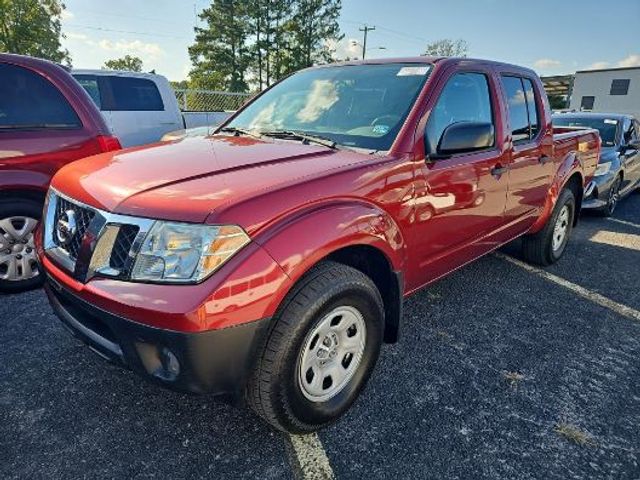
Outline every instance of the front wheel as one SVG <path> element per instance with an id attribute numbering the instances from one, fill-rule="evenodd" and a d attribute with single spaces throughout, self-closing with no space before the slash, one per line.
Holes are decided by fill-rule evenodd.
<path id="1" fill-rule="evenodd" d="M 0 204 L 0 292 L 10 293 L 19 292 L 37 287 L 43 282 L 38 265 L 34 242 L 34 231 L 41 216 L 42 205 L 30 200 L 2 200 Z"/>
<path id="2" fill-rule="evenodd" d="M 613 215 L 620 200 L 620 191 L 622 183 L 622 179 L 619 175 L 614 181 L 609 190 L 607 198 L 607 203 L 605 207 L 600 211 L 603 216 L 609 217 Z"/>
<path id="3" fill-rule="evenodd" d="M 558 261 L 564 252 L 570 236 L 573 227 L 576 208 L 575 198 L 573 192 L 569 189 L 564 189 L 560 194 L 552 213 L 543 229 L 534 234 L 523 237 L 523 256 L 528 262 L 544 266 L 552 264 Z"/>
<path id="4" fill-rule="evenodd" d="M 255 412 L 277 429 L 293 433 L 308 433 L 319 429 L 338 419 L 353 403 L 366 383 L 377 360 L 383 336 L 384 312 L 381 296 L 371 279 L 356 269 L 333 262 L 324 262 L 310 271 L 293 290 L 277 317 L 255 366 L 246 393 L 248 402 Z"/>

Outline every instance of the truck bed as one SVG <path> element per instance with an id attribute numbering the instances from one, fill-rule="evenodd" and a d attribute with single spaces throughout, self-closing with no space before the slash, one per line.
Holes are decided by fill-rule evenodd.
<path id="1" fill-rule="evenodd" d="M 580 127 L 559 127 L 553 126 L 553 133 L 554 154 L 556 161 L 561 161 L 568 156 L 575 153 L 582 164 L 585 177 L 584 179 L 585 185 L 591 180 L 596 170 L 600 154 L 601 142 L 599 133 L 596 129 L 592 129 Z"/>

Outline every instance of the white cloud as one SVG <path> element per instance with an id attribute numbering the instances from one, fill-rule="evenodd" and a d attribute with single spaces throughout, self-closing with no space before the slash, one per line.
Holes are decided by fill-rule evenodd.
<path id="1" fill-rule="evenodd" d="M 604 69 L 609 67 L 609 62 L 603 61 L 598 61 L 600 62 L 595 62 L 590 65 L 590 66 L 586 68 L 589 70 L 593 70 Z"/>
<path id="2" fill-rule="evenodd" d="M 338 42 L 334 40 L 328 40 L 326 44 L 328 48 L 334 51 L 333 56 L 335 59 L 342 60 L 348 58 L 352 59 L 361 57 L 362 53 L 361 46 L 357 42 L 359 41 L 354 38 L 344 38 Z"/>
<path id="3" fill-rule="evenodd" d="M 87 41 L 89 40 L 88 36 L 82 33 L 72 32 L 67 32 L 64 34 L 66 38 L 72 40 Z"/>
<path id="4" fill-rule="evenodd" d="M 548 69 L 555 68 L 561 66 L 561 62 L 557 60 L 553 59 L 545 58 L 541 58 L 543 59 L 539 59 L 534 62 L 534 67 L 538 69 Z"/>
<path id="5" fill-rule="evenodd" d="M 64 9 L 66 10 L 62 10 L 61 16 L 62 20 L 72 20 L 75 16 L 71 11 Z"/>
<path id="6" fill-rule="evenodd" d="M 152 61 L 162 56 L 164 53 L 163 49 L 156 43 L 148 43 L 137 40 L 130 41 L 122 40 L 114 41 L 103 39 L 96 43 L 102 49 L 108 52 L 112 52 L 120 54 L 131 54 L 140 56 L 144 62 Z"/>
<path id="7" fill-rule="evenodd" d="M 640 66 L 640 55 L 638 54 L 632 54 L 619 61 L 617 65 L 620 67 L 631 67 Z"/>

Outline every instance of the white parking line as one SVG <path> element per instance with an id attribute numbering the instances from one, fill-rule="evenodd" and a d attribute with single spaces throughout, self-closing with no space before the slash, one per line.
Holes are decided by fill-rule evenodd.
<path id="1" fill-rule="evenodd" d="M 610 217 L 607 218 L 607 220 L 627 226 L 628 226 L 640 229 L 640 224 L 637 224 L 632 222 L 619 219 Z"/>
<path id="2" fill-rule="evenodd" d="M 303 480 L 333 480 L 335 477 L 328 458 L 320 440 L 316 433 L 305 435 L 290 435 L 288 436 L 297 465 L 293 466 L 296 472 Z"/>
<path id="3" fill-rule="evenodd" d="M 568 289 L 580 296 L 590 301 L 608 309 L 623 316 L 640 322 L 640 311 L 614 301 L 598 293 L 589 290 L 581 286 L 564 279 L 548 272 L 535 267 L 509 256 L 502 253 L 496 252 L 496 256 L 522 268 L 556 284 Z"/>

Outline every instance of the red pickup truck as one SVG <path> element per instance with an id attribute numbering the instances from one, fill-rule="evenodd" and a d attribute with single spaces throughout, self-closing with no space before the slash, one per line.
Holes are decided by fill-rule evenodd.
<path id="1" fill-rule="evenodd" d="M 80 158 L 121 148 L 118 139 L 112 136 L 100 113 L 87 93 L 63 67 L 45 60 L 24 56 L 0 53 L 0 293 L 20 291 L 40 285 L 42 281 L 34 249 L 33 231 L 41 215 L 45 197 L 51 179 L 60 167 Z"/>
<path id="2" fill-rule="evenodd" d="M 98 353 L 168 387 L 180 390 L 221 394 L 246 402 L 273 427 L 290 432 L 311 432 L 338 418 L 355 400 L 373 370 L 382 342 L 396 342 L 401 326 L 403 301 L 407 296 L 469 262 L 520 236 L 525 259 L 545 266 L 560 259 L 579 213 L 584 187 L 595 171 L 601 142 L 595 130 L 553 131 L 549 108 L 540 80 L 531 70 L 490 61 L 420 57 L 407 59 L 345 63 L 312 68 L 296 73 L 262 93 L 212 135 L 96 156 L 65 167 L 52 180 L 38 252 L 48 276 L 46 290 L 53 307 L 67 327 Z"/>

